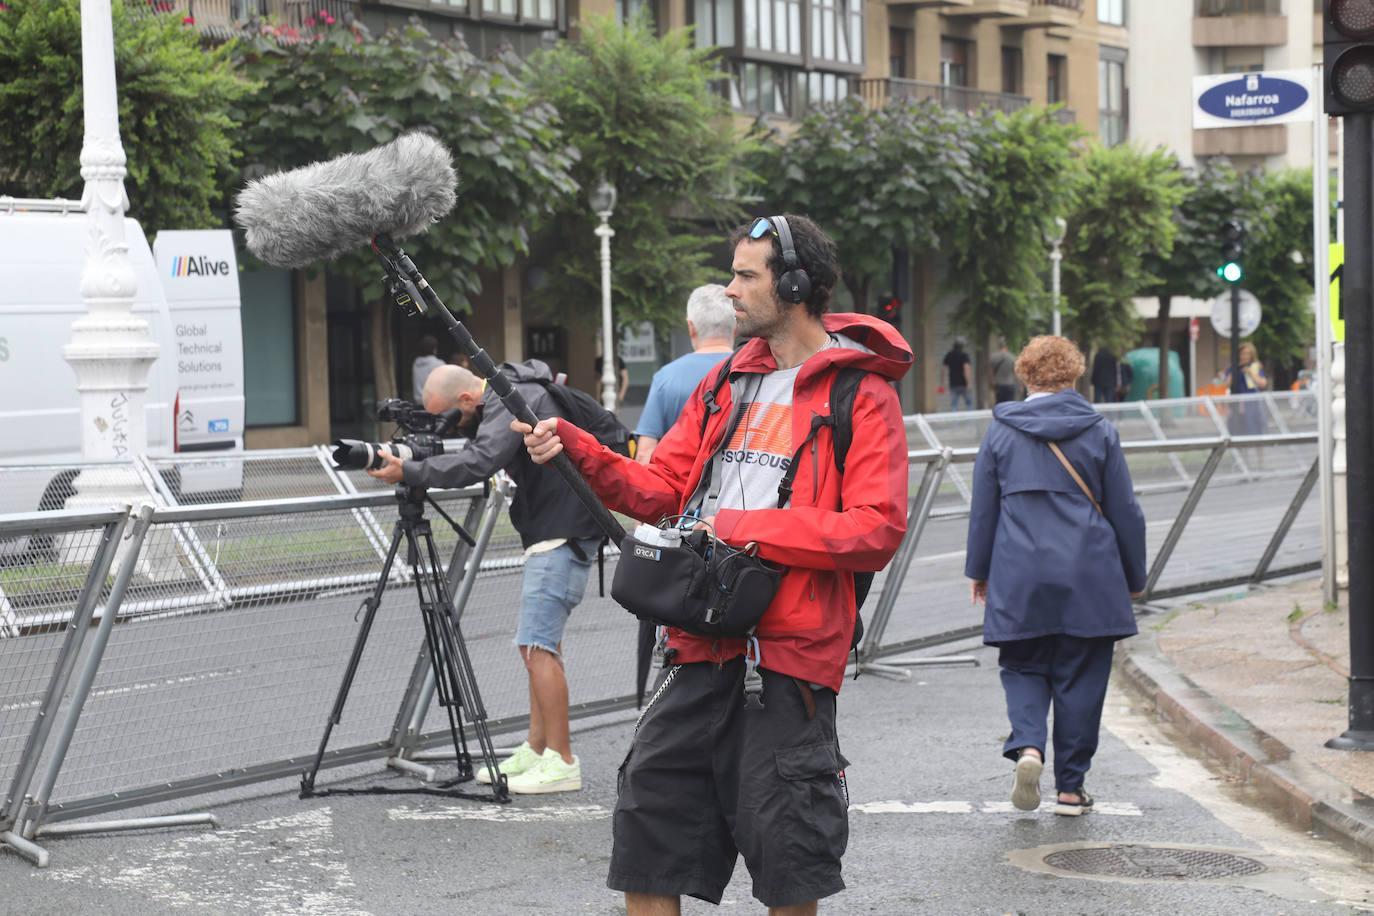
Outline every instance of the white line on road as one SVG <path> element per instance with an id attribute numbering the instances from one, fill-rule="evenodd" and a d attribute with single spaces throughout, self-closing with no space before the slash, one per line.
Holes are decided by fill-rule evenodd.
<path id="1" fill-rule="evenodd" d="M 518 823 L 588 821 L 611 817 L 611 809 L 598 805 L 583 805 L 523 807 L 518 802 L 510 805 L 485 804 L 481 805 L 464 804 L 438 808 L 429 807 L 421 808 L 406 807 L 390 809 L 386 814 L 390 819 L 404 821 L 465 820 Z"/>
<path id="2" fill-rule="evenodd" d="M 861 803 L 852 805 L 850 811 L 869 814 L 1027 814 L 1031 812 L 1020 812 L 1008 801 L 989 801 L 978 803 L 963 801 L 908 802 L 898 800 Z M 1093 814 L 1112 816 L 1140 817 L 1144 814 L 1136 804 L 1127 802 L 1095 803 Z M 1048 813 L 1053 805 L 1047 802 L 1042 805 L 1041 811 Z"/>

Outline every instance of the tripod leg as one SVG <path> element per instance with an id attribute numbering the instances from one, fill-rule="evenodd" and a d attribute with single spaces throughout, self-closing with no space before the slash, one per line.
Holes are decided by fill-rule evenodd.
<path id="1" fill-rule="evenodd" d="M 482 702 L 456 610 L 448 593 L 436 546 L 427 529 L 424 533 L 430 568 L 430 581 L 438 599 L 435 611 L 445 647 L 445 658 L 455 695 L 461 706 L 467 709 L 484 763 L 496 775 L 491 784 L 494 799 L 501 802 L 510 801 L 505 776 L 496 769 L 496 756 L 486 721 L 487 715 Z"/>
<path id="2" fill-rule="evenodd" d="M 310 768 L 302 774 L 300 797 L 305 798 L 313 795 L 315 780 L 322 763 L 333 728 L 341 721 L 342 712 L 385 590 L 396 555 L 403 539 L 403 523 L 398 520 L 384 563 L 381 574 L 373 591 L 365 602 L 366 612 L 338 693 L 316 755 Z"/>
<path id="3" fill-rule="evenodd" d="M 413 576 L 416 587 L 420 611 L 426 634 L 426 643 L 440 703 L 447 713 L 461 780 L 473 778 L 472 763 L 461 728 L 460 695 L 456 693 L 449 673 L 452 667 L 448 660 L 448 646 L 443 637 L 436 610 L 442 594 L 435 589 L 433 578 L 420 562 L 428 555 L 428 549 L 421 550 L 419 543 L 411 543 L 410 548 Z M 422 530 L 420 537 L 426 538 L 427 544 L 432 544 L 428 530 Z M 408 533 L 407 537 L 416 537 Z"/>

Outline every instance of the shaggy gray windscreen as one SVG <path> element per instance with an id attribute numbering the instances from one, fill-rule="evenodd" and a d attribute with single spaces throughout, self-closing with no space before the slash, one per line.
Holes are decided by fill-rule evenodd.
<path id="1" fill-rule="evenodd" d="M 235 220 L 245 231 L 247 246 L 259 259 L 278 267 L 297 268 L 367 246 L 375 235 L 386 234 L 398 238 L 414 235 L 448 213 L 456 201 L 457 176 L 448 150 L 431 136 L 413 131 L 366 153 L 347 155 L 254 180 L 238 195 Z"/>

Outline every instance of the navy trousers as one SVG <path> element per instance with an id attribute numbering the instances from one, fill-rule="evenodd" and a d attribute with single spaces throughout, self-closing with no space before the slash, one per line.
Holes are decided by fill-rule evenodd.
<path id="1" fill-rule="evenodd" d="M 999 663 L 1012 731 L 1004 746 L 1004 756 L 1014 760 L 1020 748 L 1032 747 L 1046 753 L 1047 719 L 1053 707 L 1053 762 L 1056 786 L 1059 792 L 1074 792 L 1082 787 L 1098 743 L 1101 716 L 1111 668 L 1115 638 L 1083 638 L 1055 635 L 1005 643 L 1000 646 Z"/>

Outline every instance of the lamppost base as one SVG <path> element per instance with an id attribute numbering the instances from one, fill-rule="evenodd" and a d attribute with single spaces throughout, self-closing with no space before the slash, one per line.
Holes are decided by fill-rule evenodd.
<path id="1" fill-rule="evenodd" d="M 1341 735 L 1325 742 L 1325 747 L 1336 750 L 1374 752 L 1374 730 L 1359 730 L 1351 729 Z"/>

